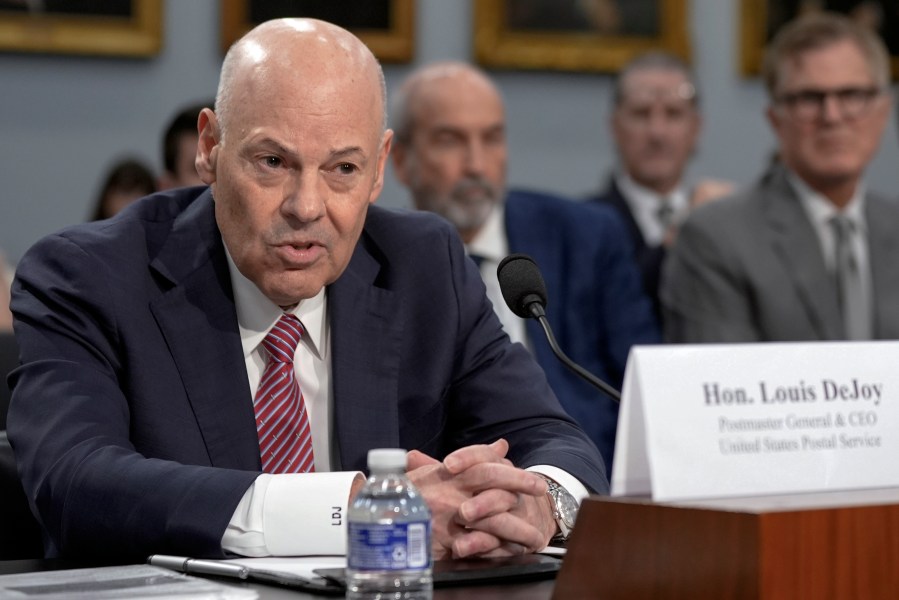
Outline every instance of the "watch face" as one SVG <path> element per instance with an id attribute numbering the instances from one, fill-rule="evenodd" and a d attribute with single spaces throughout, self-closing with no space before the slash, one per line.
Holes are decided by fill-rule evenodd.
<path id="1" fill-rule="evenodd" d="M 566 527 L 570 529 L 574 527 L 575 522 L 578 512 L 579 506 L 575 499 L 570 495 L 566 493 L 562 493 L 557 504 L 561 519 Z"/>

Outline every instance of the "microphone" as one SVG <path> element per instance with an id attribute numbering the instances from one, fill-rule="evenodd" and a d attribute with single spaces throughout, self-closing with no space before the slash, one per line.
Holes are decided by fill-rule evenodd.
<path id="1" fill-rule="evenodd" d="M 523 254 L 511 254 L 502 260 L 497 269 L 497 275 L 504 300 L 515 315 L 523 319 L 534 318 L 540 323 L 553 352 L 559 360 L 578 375 L 620 403 L 620 392 L 587 371 L 568 357 L 558 345 L 545 314 L 545 308 L 547 304 L 547 295 L 545 283 L 538 266 L 530 256 Z"/>

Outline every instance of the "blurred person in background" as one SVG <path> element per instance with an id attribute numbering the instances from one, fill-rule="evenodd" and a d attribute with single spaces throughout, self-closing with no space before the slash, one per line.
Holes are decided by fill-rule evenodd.
<path id="1" fill-rule="evenodd" d="M 653 51 L 638 56 L 624 67 L 616 80 L 614 91 L 614 106 L 609 122 L 614 137 L 619 163 L 602 192 L 590 200 L 616 208 L 626 223 L 634 249 L 634 255 L 641 272 L 644 289 L 651 299 L 658 319 L 662 317 L 658 296 L 660 273 L 667 249 L 674 238 L 678 227 L 692 208 L 704 202 L 731 192 L 733 186 L 728 181 L 702 180 L 691 186 L 686 179 L 687 167 L 696 150 L 702 123 L 696 78 L 683 60 L 667 52 Z"/>
<path id="2" fill-rule="evenodd" d="M 199 136 L 197 126 L 199 113 L 204 108 L 213 106 L 213 102 L 208 102 L 189 105 L 179 110 L 171 119 L 164 132 L 162 142 L 163 172 L 160 177 L 158 184 L 159 190 L 200 185 L 204 185 L 197 171 L 195 160 Z"/>
<path id="3" fill-rule="evenodd" d="M 863 173 L 877 152 L 891 109 L 889 57 L 881 39 L 867 28 L 838 13 L 813 13 L 792 22 L 778 32 L 768 49 L 762 69 L 769 97 L 766 116 L 778 140 L 777 161 L 769 165 L 761 179 L 746 191 L 697 209 L 685 222 L 666 263 L 661 286 L 666 335 L 670 341 L 686 343 L 893 339 L 899 338 L 899 245 L 896 241 L 899 205 L 867 189 Z"/>
<path id="4" fill-rule="evenodd" d="M 470 257 L 478 264 L 488 295 L 507 335 L 532 351 L 564 408 L 586 431 L 611 469 L 619 406 L 573 373 L 555 357 L 537 321 L 518 318 L 504 302 L 497 277 L 498 263 L 509 253 L 527 253 L 541 266 L 548 293 L 548 319 L 563 349 L 588 371 L 620 389 L 629 350 L 635 344 L 655 343 L 661 338 L 648 301 L 642 291 L 623 223 L 613 209 L 536 192 L 506 189 L 507 146 L 504 102 L 497 88 L 484 72 L 466 63 L 448 62 L 426 66 L 410 75 L 393 97 L 393 124 L 396 133 L 392 153 L 397 178 L 409 188 L 415 207 L 440 214 L 456 227 Z"/>
<path id="5" fill-rule="evenodd" d="M 142 161 L 132 158 L 126 158 L 114 164 L 107 174 L 93 208 L 90 220 L 99 220 L 109 218 L 115 215 L 138 198 L 154 193 L 156 189 L 156 180 L 151 170 Z"/>
<path id="6" fill-rule="evenodd" d="M 5 332 L 12 331 L 12 316 L 9 308 L 10 296 L 10 289 L 13 277 L 13 273 L 12 269 L 8 264 L 1 250 L 0 253 L 0 332 Z"/>

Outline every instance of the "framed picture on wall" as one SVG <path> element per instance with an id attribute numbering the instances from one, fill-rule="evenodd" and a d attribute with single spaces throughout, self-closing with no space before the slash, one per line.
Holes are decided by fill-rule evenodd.
<path id="1" fill-rule="evenodd" d="M 162 0 L 43 0 L 36 2 L 25 0 L 0 0 L 0 51 L 142 57 L 158 54 L 162 41 Z"/>
<path id="2" fill-rule="evenodd" d="M 636 55 L 651 49 L 665 50 L 689 60 L 689 47 L 686 18 L 686 0 L 478 0 L 475 4 L 475 56 L 480 65 L 503 68 L 614 72 Z"/>
<path id="3" fill-rule="evenodd" d="M 748 77 L 760 73 L 765 47 L 780 27 L 789 21 L 806 12 L 826 10 L 844 13 L 869 26 L 881 35 L 891 56 L 891 67 L 893 78 L 899 78 L 899 0 L 741 0 L 741 43 L 740 62 L 741 72 Z"/>
<path id="4" fill-rule="evenodd" d="M 285 17 L 308 17 L 317 18 L 334 23 L 351 31 L 359 37 L 382 62 L 406 62 L 412 59 L 414 48 L 414 9 L 413 0 L 222 0 L 221 38 L 223 51 L 227 50 L 238 38 L 258 24 L 271 19 Z"/>

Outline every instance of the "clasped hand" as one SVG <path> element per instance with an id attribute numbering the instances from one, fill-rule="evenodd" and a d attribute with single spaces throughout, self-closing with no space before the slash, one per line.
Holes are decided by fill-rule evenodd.
<path id="1" fill-rule="evenodd" d="M 465 447 L 450 454 L 441 462 L 416 450 L 409 452 L 407 462 L 408 476 L 422 494 L 432 513 L 432 546 L 434 559 L 450 558 L 507 556 L 535 552 L 545 547 L 555 532 L 556 526 L 548 499 L 546 482 L 535 474 L 518 468 L 505 458 L 509 447 L 508 442 L 501 439 L 492 444 Z"/>

